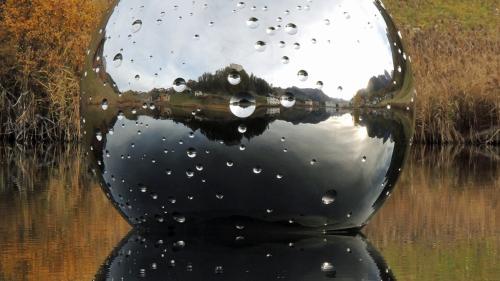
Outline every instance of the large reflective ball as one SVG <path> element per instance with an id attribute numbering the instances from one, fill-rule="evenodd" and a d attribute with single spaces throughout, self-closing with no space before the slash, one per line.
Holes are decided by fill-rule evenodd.
<path id="1" fill-rule="evenodd" d="M 332 231 L 362 228 L 390 194 L 402 169 L 413 132 L 413 107 L 414 95 L 409 58 L 403 47 L 401 36 L 380 1 L 362 0 L 335 1 L 331 0 L 233 1 L 229 0 L 183 1 L 154 1 L 120 0 L 110 11 L 91 43 L 82 82 L 82 133 L 95 171 L 102 181 L 105 192 L 131 224 L 154 230 L 191 227 L 197 224 L 231 224 L 236 220 L 271 223 L 299 231 Z"/>

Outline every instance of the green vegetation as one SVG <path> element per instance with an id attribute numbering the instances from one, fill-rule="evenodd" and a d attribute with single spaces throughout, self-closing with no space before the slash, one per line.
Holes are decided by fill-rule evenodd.
<path id="1" fill-rule="evenodd" d="M 472 29 L 482 27 L 489 29 L 499 29 L 499 22 L 500 8 L 498 2 L 494 0 L 409 0 L 405 1 L 391 0 L 385 0 L 384 2 L 394 18 L 401 25 L 424 28 L 432 27 L 436 25 L 441 25 L 445 30 L 447 25 L 452 24 L 457 24 L 467 29 Z"/>

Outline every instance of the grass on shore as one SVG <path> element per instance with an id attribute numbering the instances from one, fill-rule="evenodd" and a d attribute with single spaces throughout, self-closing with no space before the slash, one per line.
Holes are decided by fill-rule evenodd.
<path id="1" fill-rule="evenodd" d="M 418 94 L 417 100 L 415 141 L 423 143 L 500 143 L 500 133 L 500 14 L 498 2 L 493 0 L 409 0 L 405 1 L 387 0 L 385 3 L 404 35 L 404 41 L 411 55 Z"/>
<path id="2" fill-rule="evenodd" d="M 411 55 L 418 93 L 416 114 L 417 118 L 415 141 L 423 143 L 500 143 L 500 137 L 500 37 L 499 6 L 496 0 L 385 0 L 385 4 L 404 34 L 404 41 Z M 79 134 L 79 78 L 82 64 L 91 33 L 97 26 L 100 18 L 114 0 L 0 0 L 0 19 L 3 27 L 0 32 L 0 137 L 22 142 L 45 141 L 77 141 Z"/>

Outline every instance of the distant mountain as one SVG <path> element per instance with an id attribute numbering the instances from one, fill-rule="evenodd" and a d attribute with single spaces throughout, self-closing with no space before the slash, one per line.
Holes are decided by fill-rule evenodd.
<path id="1" fill-rule="evenodd" d="M 297 100 L 305 101 L 306 100 L 310 100 L 322 103 L 327 102 L 332 102 L 342 104 L 342 103 L 346 103 L 347 101 L 340 99 L 335 98 L 331 98 L 325 94 L 322 90 L 309 88 L 301 88 L 294 87 L 290 88 L 287 88 L 285 91 L 294 95 Z"/>
<path id="2" fill-rule="evenodd" d="M 377 92 L 386 88 L 391 85 L 392 79 L 391 75 L 386 71 L 385 71 L 383 75 L 375 76 L 374 76 L 370 79 L 366 88 L 367 93 L 373 92 Z"/>

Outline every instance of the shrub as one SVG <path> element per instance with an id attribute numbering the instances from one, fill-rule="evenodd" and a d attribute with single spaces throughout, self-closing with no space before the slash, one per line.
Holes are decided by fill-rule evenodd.
<path id="1" fill-rule="evenodd" d="M 75 140 L 78 136 L 79 111 L 78 106 L 78 78 L 83 62 L 86 47 L 90 39 L 91 31 L 95 28 L 104 9 L 109 5 L 106 0 L 7 0 L 0 4 L 0 15 L 2 22 L 2 30 L 0 34 L 0 55 L 1 59 L 0 76 L 1 106 L 2 106 L 0 134 L 18 141 L 28 142 L 38 140 Z"/>

